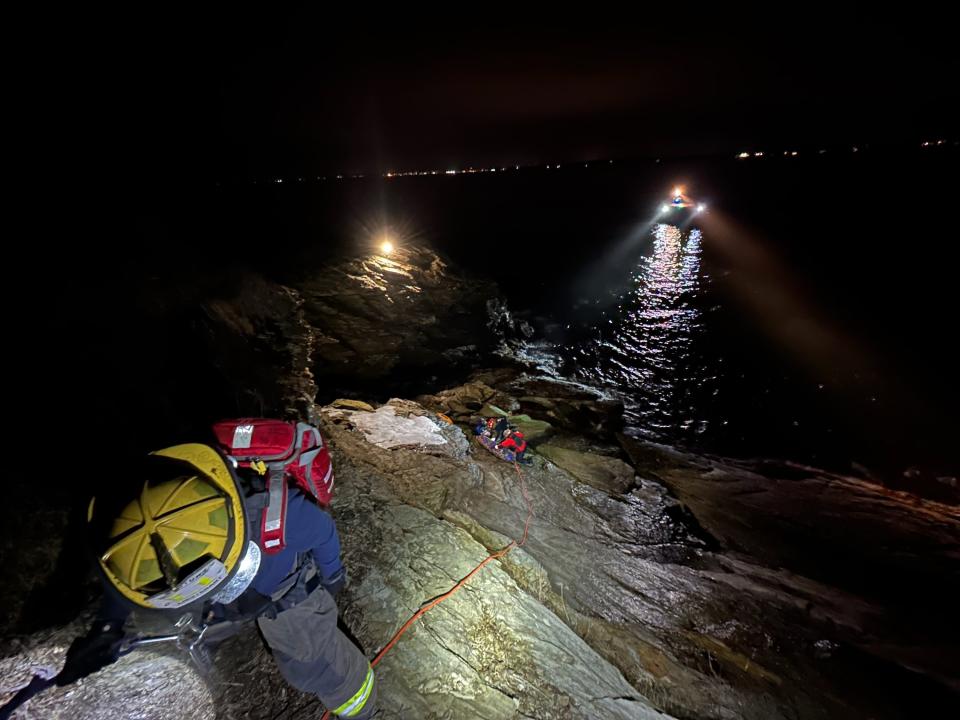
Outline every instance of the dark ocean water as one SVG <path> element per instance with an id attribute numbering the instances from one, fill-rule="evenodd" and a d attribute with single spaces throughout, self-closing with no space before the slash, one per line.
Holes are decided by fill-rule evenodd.
<path id="1" fill-rule="evenodd" d="M 612 390 L 626 399 L 631 433 L 662 441 L 729 455 L 772 457 L 873 474 L 891 483 L 928 482 L 960 474 L 960 452 L 956 451 L 958 386 L 955 344 L 958 307 L 953 259 L 957 238 L 954 215 L 960 154 L 952 147 L 923 151 L 845 150 L 745 160 L 598 163 L 461 176 L 327 180 L 287 178 L 285 183 L 221 189 L 219 214 L 236 224 L 235 237 L 253 243 L 267 235 L 281 246 L 348 250 L 388 231 L 395 241 L 430 245 L 473 274 L 495 278 L 513 309 L 538 331 L 528 351 L 561 374 Z M 690 223 L 662 223 L 656 212 L 675 184 L 710 209 Z M 271 260 L 281 274 L 291 269 Z"/>
<path id="2" fill-rule="evenodd" d="M 958 438 L 957 320 L 955 203 L 960 152 L 949 146 L 933 150 L 845 150 L 745 160 L 619 161 L 470 175 L 270 182 L 222 184 L 186 194 L 173 185 L 153 196 L 131 187 L 127 244 L 104 246 L 102 260 L 84 260 L 97 270 L 82 274 L 78 294 L 92 306 L 83 316 L 100 328 L 83 330 L 78 347 L 94 336 L 110 337 L 111 369 L 81 376 L 95 396 L 106 396 L 128 374 L 124 398 L 188 387 L 200 398 L 208 384 L 185 360 L 203 348 L 169 350 L 195 341 L 149 309 L 153 282 L 182 283 L 182 303 L 189 306 L 204 277 L 236 263 L 282 281 L 307 275 L 332 255 L 370 252 L 371 242 L 387 231 L 397 243 L 417 243 L 435 249 L 469 274 L 495 279 L 512 310 L 537 331 L 523 351 L 558 373 L 624 397 L 630 433 L 703 452 L 790 460 L 875 476 L 890 484 L 951 493 L 949 478 L 960 475 Z M 710 209 L 691 222 L 664 222 L 657 210 L 676 184 Z M 162 378 L 162 387 L 143 387 L 142 377 Z M 94 353 L 85 364 L 105 366 Z M 158 343 L 168 349 L 162 358 L 152 348 Z"/>

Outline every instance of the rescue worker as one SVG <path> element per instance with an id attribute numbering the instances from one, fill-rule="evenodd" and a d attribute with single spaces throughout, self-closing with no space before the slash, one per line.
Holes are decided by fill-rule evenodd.
<path id="1" fill-rule="evenodd" d="M 504 438 L 498 445 L 499 448 L 512 451 L 517 462 L 524 462 L 524 456 L 527 445 L 524 434 L 514 426 L 510 426 L 507 430 Z"/>
<path id="2" fill-rule="evenodd" d="M 125 638 L 124 625 L 131 611 L 165 614 L 172 619 L 189 613 L 208 622 L 211 632 L 220 627 L 215 621 L 251 621 L 255 619 L 283 677 L 296 688 L 316 695 L 335 716 L 365 720 L 373 716 L 377 704 L 373 669 L 361 651 L 337 627 L 337 608 L 333 597 L 346 585 L 346 572 L 340 560 L 340 544 L 333 518 L 294 487 L 286 495 L 283 550 L 272 554 L 264 550 L 261 537 L 262 496 L 219 451 L 207 445 L 185 444 L 152 453 L 148 471 L 133 495 L 93 499 L 88 514 L 99 568 L 104 581 L 105 600 L 90 634 L 73 642 L 63 670 L 56 679 L 57 685 L 66 685 L 115 661 Z"/>
<path id="3" fill-rule="evenodd" d="M 494 426 L 495 441 L 499 443 L 504 437 L 508 429 L 509 425 L 508 419 L 505 417 L 501 417 L 496 423 L 495 428 Z"/>

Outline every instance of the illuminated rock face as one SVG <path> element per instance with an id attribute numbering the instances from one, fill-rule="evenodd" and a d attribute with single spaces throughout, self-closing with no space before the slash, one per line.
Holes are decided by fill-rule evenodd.
<path id="1" fill-rule="evenodd" d="M 335 388 L 354 394 L 367 387 L 380 391 L 385 384 L 414 394 L 434 376 L 462 377 L 517 324 L 512 318 L 502 319 L 496 284 L 468 277 L 447 265 L 433 252 L 419 247 L 397 247 L 389 256 L 373 255 L 345 258 L 322 266 L 287 287 L 249 272 L 201 302 L 201 311 L 190 317 L 191 338 L 205 343 L 204 357 L 211 360 L 225 388 L 233 388 L 249 414 L 277 410 L 301 417 L 309 412 L 318 388 L 329 394 Z"/>
<path id="2" fill-rule="evenodd" d="M 449 267 L 433 252 L 415 247 L 397 247 L 389 256 L 375 255 L 350 259 L 324 267 L 298 284 L 306 319 L 315 328 L 313 372 L 321 379 L 347 376 L 353 379 L 370 380 L 387 377 L 399 369 L 416 367 L 422 372 L 447 370 L 452 363 L 469 362 L 476 357 L 479 346 L 492 344 L 494 337 L 488 328 L 487 301 L 498 294 L 494 284 L 469 279 Z"/>
<path id="3" fill-rule="evenodd" d="M 197 303 L 203 312 L 189 315 L 197 354 L 216 369 L 189 399 L 211 395 L 209 378 L 237 392 L 237 413 L 310 417 L 319 421 L 335 455 L 337 487 L 334 509 L 352 582 L 338 600 L 343 621 L 371 657 L 423 602 L 445 591 L 487 555 L 522 536 L 527 509 L 517 472 L 465 435 L 476 416 L 506 413 L 528 436 L 533 464 L 521 468 L 534 515 L 525 547 L 487 565 L 465 589 L 418 621 L 376 669 L 384 718 L 634 718 L 783 719 L 938 717 L 931 709 L 959 685 L 955 612 L 960 521 L 954 508 L 808 468 L 761 466 L 685 454 L 615 436 L 622 423 L 622 405 L 586 388 L 526 374 L 518 366 L 477 372 L 462 386 L 381 406 L 343 399 L 323 409 L 314 405 L 318 382 L 328 384 L 344 366 L 361 379 L 381 378 L 407 365 L 425 367 L 471 357 L 470 346 L 488 321 L 490 287 L 461 280 L 431 254 L 398 249 L 388 258 L 358 259 L 324 270 L 292 289 L 252 276 L 237 282 L 239 290 Z M 286 686 L 253 628 L 220 646 L 211 678 L 200 678 L 175 649 L 140 651 L 73 687 L 50 690 L 23 708 L 22 718 L 317 718 L 317 701 Z M 65 502 L 29 488 L 11 505 L 30 505 L 30 541 L 12 547 L 5 561 L 14 581 L 0 589 L 7 628 L 68 555 Z M 5 638 L 0 649 L 0 703 L 38 671 L 56 673 L 69 642 L 88 627 L 90 613 L 68 624 L 20 638 Z M 149 373 L 134 361 L 135 388 L 163 409 L 183 415 L 186 398 L 162 393 L 165 365 Z M 52 583 L 58 607 L 79 586 Z M 439 411 L 460 424 L 456 427 L 436 418 Z"/>
<path id="4" fill-rule="evenodd" d="M 339 599 L 342 621 L 370 657 L 376 653 L 418 606 L 444 592 L 488 555 L 523 535 L 527 492 L 533 512 L 526 545 L 487 565 L 465 588 L 420 619 L 378 665 L 379 698 L 386 718 L 772 718 L 899 718 L 905 709 L 896 683 L 922 683 L 924 707 L 934 707 L 956 682 L 949 633 L 938 639 L 926 634 L 940 605 L 927 602 L 932 614 L 903 625 L 894 610 L 811 576 L 777 566 L 776 556 L 796 565 L 800 554 L 777 551 L 778 522 L 797 531 L 801 519 L 837 544 L 841 526 L 853 547 L 866 536 L 895 538 L 904 550 L 926 548 L 926 564 L 914 566 L 914 582 L 932 578 L 936 567 L 949 569 L 959 527 L 956 510 L 933 503 L 909 504 L 908 498 L 863 484 L 833 493 L 853 481 L 795 468 L 792 476 L 679 453 L 625 441 L 631 464 L 616 446 L 557 430 L 532 451 L 533 464 L 518 471 L 416 402 L 396 400 L 377 408 L 331 406 L 314 410 L 334 454 L 337 472 L 336 516 L 351 582 Z M 318 717 L 318 701 L 285 685 L 252 627 L 218 648 L 213 676 L 202 680 L 175 650 L 138 652 L 72 688 L 54 689 L 32 701 L 23 717 L 112 718 L 122 716 L 180 718 L 188 706 L 192 717 Z M 67 626 L 6 644 L 0 670 L 7 693 L 25 683 L 35 669 L 57 670 L 68 642 L 85 628 L 83 618 Z M 783 498 L 819 489 L 831 511 L 814 516 L 800 500 L 777 507 L 777 484 L 801 483 Z M 839 511 L 850 498 L 872 510 L 866 519 Z M 871 681 L 879 667 L 888 681 L 881 686 Z M 465 397 L 480 390 L 467 388 L 448 396 Z M 880 563 L 883 553 L 861 555 Z"/>
<path id="5" fill-rule="evenodd" d="M 794 527 L 804 517 L 807 527 L 840 543 L 838 534 L 898 538 L 935 554 L 916 576 L 938 577 L 932 567 L 950 568 L 949 549 L 960 531 L 957 511 L 928 502 L 919 507 L 879 489 L 808 469 L 794 473 L 806 492 L 824 491 L 829 497 L 824 515 L 809 513 L 809 503 L 774 505 L 780 478 L 722 460 L 686 456 L 652 445 L 628 444 L 629 456 L 613 445 L 558 430 L 533 449 L 534 465 L 521 468 L 534 513 L 526 545 L 484 569 L 469 587 L 433 611 L 392 650 L 381 667 L 383 705 L 403 717 L 512 717 L 509 697 L 522 717 L 645 717 L 645 703 L 676 717 L 741 718 L 899 717 L 904 707 L 895 690 L 870 684 L 878 663 L 900 683 L 920 665 L 931 678 L 929 704 L 935 706 L 955 672 L 937 651 L 918 659 L 893 610 L 850 592 L 852 585 L 794 570 L 803 548 L 781 553 L 791 564 L 778 566 L 776 539 L 789 534 L 768 517 L 778 514 Z M 380 648 L 413 609 L 449 588 L 485 555 L 523 534 L 526 506 L 516 470 L 473 443 L 470 456 L 429 446 L 384 448 L 369 443 L 367 434 L 341 413 L 325 412 L 325 430 L 334 448 L 341 485 L 336 510 L 354 580 L 341 602 L 343 613 L 370 655 Z M 519 406 L 507 392 L 472 383 L 427 400 L 488 402 L 493 391 L 503 407 Z M 871 508 L 870 518 L 857 518 L 840 494 L 826 490 L 854 483 L 854 502 Z M 529 394 L 532 387 L 505 373 L 504 385 Z M 881 647 L 874 641 L 881 627 L 891 631 L 892 644 Z M 754 558 L 741 552 L 753 526 Z M 879 562 L 883 552 L 852 551 Z M 631 690 L 610 692 L 622 679 Z M 402 403 L 406 413 L 419 413 L 412 403 Z"/>

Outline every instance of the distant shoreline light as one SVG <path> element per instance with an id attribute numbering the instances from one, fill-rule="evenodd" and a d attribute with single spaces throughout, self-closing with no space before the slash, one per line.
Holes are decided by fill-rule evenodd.
<path id="1" fill-rule="evenodd" d="M 542 164 L 522 166 L 518 164 L 510 166 L 436 170 L 387 171 L 378 175 L 385 179 L 404 177 L 447 175 L 451 176 L 484 173 L 505 173 L 513 171 L 545 169 L 552 170 L 562 168 L 560 163 Z M 957 146 L 960 142 L 955 139 L 922 140 L 919 144 L 920 148 L 934 148 L 946 146 Z M 766 157 L 766 151 L 748 151 L 744 150 L 732 156 L 737 160 Z M 361 179 L 378 176 L 359 173 L 352 174 L 338 174 L 332 177 L 337 180 L 350 179 Z M 850 145 L 846 150 L 855 154 L 870 149 L 868 145 Z M 782 156 L 791 158 L 800 156 L 800 151 L 794 149 L 782 150 Z M 271 176 L 266 179 L 266 183 L 283 184 L 286 180 L 282 177 Z M 816 156 L 828 154 L 828 149 L 820 148 L 815 151 Z M 304 176 L 296 176 L 293 180 L 302 183 L 311 179 Z M 263 178 L 252 178 L 247 181 L 254 185 L 263 182 Z M 592 162 L 583 162 L 582 167 L 587 169 L 591 167 Z M 326 181 L 328 176 L 316 176 L 316 180 Z M 615 160 L 609 159 L 606 164 L 612 165 Z M 653 162 L 660 163 L 662 159 L 658 158 Z M 772 151 L 775 157 L 777 151 Z M 833 153 L 839 149 L 835 147 Z M 815 153 L 811 148 L 810 153 Z"/>

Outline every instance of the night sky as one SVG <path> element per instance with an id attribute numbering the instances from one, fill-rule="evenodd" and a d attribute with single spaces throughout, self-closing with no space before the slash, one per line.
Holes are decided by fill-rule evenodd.
<path id="1" fill-rule="evenodd" d="M 949 22 L 935 16 L 906 21 L 827 15 L 791 19 L 778 10 L 763 18 L 701 17 L 692 9 L 664 6 L 643 20 L 599 15 L 560 27 L 519 21 L 479 27 L 460 17 L 381 17 L 373 10 L 349 20 L 321 12 L 272 17 L 237 13 L 137 17 L 85 37 L 72 59 L 65 55 L 63 74 L 73 80 L 61 103 L 77 119 L 66 127 L 116 155 L 128 173 L 237 178 L 293 173 L 361 172 L 583 160 L 611 157 L 726 153 L 771 143 L 783 147 L 855 142 L 909 142 L 948 133 L 958 125 L 958 54 Z"/>
<path id="2" fill-rule="evenodd" d="M 37 28 L 42 34 L 9 67 L 13 81 L 29 91 L 13 108 L 32 124 L 27 140 L 11 133 L 10 144 L 31 154 L 44 179 L 29 226 L 44 225 L 42 235 L 17 243 L 28 254 L 8 272 L 7 290 L 19 282 L 31 289 L 31 313 L 11 312 L 21 327 L 7 332 L 54 344 L 49 352 L 24 354 L 52 363 L 46 379 L 73 369 L 77 378 L 50 386 L 98 390 L 99 359 L 79 353 L 93 334 L 123 334 L 124 323 L 113 315 L 150 294 L 136 284 L 161 261 L 177 270 L 246 255 L 231 243 L 240 235 L 262 252 L 262 238 L 300 240 L 284 223 L 280 204 L 251 217 L 235 210 L 246 194 L 210 191 L 215 185 L 287 176 L 572 162 L 597 158 L 668 157 L 716 153 L 728 159 L 742 149 L 803 149 L 829 145 L 901 143 L 917 149 L 923 139 L 957 139 L 960 65 L 954 24 L 935 14 L 910 20 L 827 15 L 791 20 L 779 5 L 763 18 L 701 17 L 695 9 L 665 6 L 644 7 L 645 19 L 607 14 L 591 6 L 590 15 L 534 21 L 490 8 L 453 7 L 424 21 L 401 10 L 392 18 L 369 6 L 350 19 L 324 10 L 282 17 L 245 14 L 233 7 L 201 14 L 161 8 L 124 15 L 85 7 Z M 929 178 L 906 179 L 926 194 Z M 60 395 L 36 408 L 59 407 Z"/>

